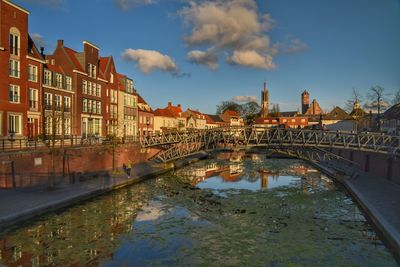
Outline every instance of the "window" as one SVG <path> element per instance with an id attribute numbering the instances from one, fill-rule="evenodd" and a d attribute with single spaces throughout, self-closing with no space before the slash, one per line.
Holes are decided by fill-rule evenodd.
<path id="1" fill-rule="evenodd" d="M 61 95 L 55 95 L 54 99 L 55 101 L 55 107 L 57 111 L 61 111 L 62 102 L 61 104 L 62 99 Z"/>
<path id="2" fill-rule="evenodd" d="M 47 70 L 45 70 L 44 73 L 44 84 L 50 86 L 52 85 L 52 75 L 51 71 Z"/>
<path id="3" fill-rule="evenodd" d="M 56 87 L 59 88 L 63 88 L 63 79 L 62 74 L 56 73 Z"/>
<path id="4" fill-rule="evenodd" d="M 20 66 L 19 61 L 11 59 L 9 61 L 9 75 L 10 77 L 19 78 L 20 76 Z"/>
<path id="5" fill-rule="evenodd" d="M 87 112 L 87 99 L 83 98 L 82 103 L 82 110 L 83 112 Z"/>
<path id="6" fill-rule="evenodd" d="M 19 51 L 20 43 L 18 30 L 14 28 L 13 27 L 10 31 L 10 54 L 17 56 L 19 56 Z"/>
<path id="7" fill-rule="evenodd" d="M 114 83 L 114 76 L 112 72 L 110 75 L 110 83 Z"/>
<path id="8" fill-rule="evenodd" d="M 100 114 L 101 114 L 101 102 L 97 101 L 97 113 Z"/>
<path id="9" fill-rule="evenodd" d="M 63 102 L 64 107 L 64 111 L 66 112 L 70 112 L 71 110 L 71 98 L 67 96 L 64 96 L 64 104 Z"/>
<path id="10" fill-rule="evenodd" d="M 66 76 L 66 90 L 70 90 L 71 92 L 72 88 L 72 78 L 68 76 Z"/>
<path id="11" fill-rule="evenodd" d="M 97 84 L 97 96 L 100 97 L 101 97 L 101 85 L 99 84 Z"/>
<path id="12" fill-rule="evenodd" d="M 65 118 L 64 121 L 64 134 L 66 135 L 70 135 L 71 133 L 71 119 L 69 118 Z"/>
<path id="13" fill-rule="evenodd" d="M 92 100 L 87 100 L 87 104 L 88 102 L 87 106 L 87 110 L 90 114 L 91 113 L 93 112 L 92 105 Z"/>
<path id="14" fill-rule="evenodd" d="M 87 94 L 87 82 L 88 81 L 84 80 L 82 82 L 82 92 L 83 94 Z"/>
<path id="15" fill-rule="evenodd" d="M 51 134 L 52 132 L 52 117 L 48 116 L 45 119 L 45 133 L 47 134 Z"/>
<path id="16" fill-rule="evenodd" d="M 111 103 L 117 103 L 117 93 L 119 93 L 115 90 L 111 90 Z"/>
<path id="17" fill-rule="evenodd" d="M 38 70 L 37 66 L 32 65 L 28 65 L 28 80 L 33 82 L 37 82 L 38 80 Z"/>
<path id="18" fill-rule="evenodd" d="M 88 76 L 94 78 L 98 77 L 95 75 L 97 75 L 96 70 L 96 66 L 92 64 L 88 63 Z"/>
<path id="19" fill-rule="evenodd" d="M 60 117 L 57 117 L 56 122 L 55 120 L 55 125 L 56 135 L 61 135 L 62 133 L 62 121 Z"/>
<path id="20" fill-rule="evenodd" d="M 37 109 L 38 107 L 38 90 L 36 89 L 29 89 L 29 107 L 32 109 Z"/>
<path id="21" fill-rule="evenodd" d="M 94 131 L 93 133 L 97 135 L 101 134 L 100 133 L 100 119 L 93 119 L 93 131 Z"/>
<path id="22" fill-rule="evenodd" d="M 19 86 L 14 85 L 10 85 L 9 88 L 9 102 L 14 103 L 20 103 L 20 90 Z"/>
<path id="23" fill-rule="evenodd" d="M 9 114 L 8 117 L 8 132 L 14 134 L 22 134 L 21 129 L 22 116 L 21 115 L 13 114 Z"/>
<path id="24" fill-rule="evenodd" d="M 97 109 L 95 108 L 97 108 L 96 103 L 96 101 L 91 101 L 92 113 L 96 114 L 97 113 Z"/>
<path id="25" fill-rule="evenodd" d="M 88 83 L 88 92 L 86 92 L 90 95 L 92 95 L 92 84 L 89 80 Z"/>

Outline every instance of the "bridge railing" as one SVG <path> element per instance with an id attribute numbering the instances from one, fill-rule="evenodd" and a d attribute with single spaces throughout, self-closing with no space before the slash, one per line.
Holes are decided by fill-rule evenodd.
<path id="1" fill-rule="evenodd" d="M 400 136 L 396 136 L 376 133 L 363 133 L 332 131 L 328 131 L 305 129 L 288 129 L 257 127 L 224 127 L 204 130 L 173 132 L 163 133 L 142 138 L 141 143 L 143 147 L 148 147 L 166 145 L 170 145 L 185 141 L 195 140 L 196 141 L 201 140 L 205 143 L 211 143 L 253 145 L 268 145 L 275 144 L 305 146 L 346 148 L 373 151 L 397 155 L 400 154 Z"/>

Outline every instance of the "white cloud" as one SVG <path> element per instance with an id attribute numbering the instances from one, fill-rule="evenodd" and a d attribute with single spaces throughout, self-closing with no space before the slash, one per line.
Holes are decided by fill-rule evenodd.
<path id="1" fill-rule="evenodd" d="M 34 33 L 30 35 L 37 48 L 40 49 L 40 47 L 45 47 L 45 41 L 42 35 L 38 33 Z"/>
<path id="2" fill-rule="evenodd" d="M 117 6 L 118 7 L 123 10 L 127 10 L 143 5 L 147 5 L 154 4 L 155 2 L 155 0 L 114 0 L 114 1 Z"/>
<path id="3" fill-rule="evenodd" d="M 271 55 L 267 54 L 261 54 L 254 50 L 246 50 L 242 51 L 234 51 L 232 57 L 228 58 L 228 62 L 229 64 L 238 65 L 254 68 L 265 69 L 270 70 L 275 68 L 277 66 L 273 63 L 273 59 Z"/>
<path id="4" fill-rule="evenodd" d="M 282 45 L 280 49 L 282 52 L 283 53 L 287 54 L 296 53 L 302 52 L 308 49 L 308 46 L 304 42 L 297 38 L 290 40 L 289 44 Z"/>
<path id="5" fill-rule="evenodd" d="M 183 8 L 180 13 L 187 25 L 191 27 L 191 33 L 183 38 L 190 47 L 201 46 L 207 46 L 209 51 L 214 51 L 215 58 L 220 54 L 229 53 L 228 62 L 248 67 L 260 67 L 266 69 L 271 69 L 276 66 L 273 62 L 273 56 L 277 54 L 277 46 L 271 43 L 268 32 L 271 28 L 273 21 L 270 14 L 263 14 L 259 13 L 257 4 L 255 0 L 208 0 L 204 1 L 190 1 L 188 6 Z M 206 53 L 196 53 L 197 58 L 205 59 Z M 215 68 L 215 64 L 204 64 L 211 68 Z M 189 58 L 192 62 L 194 57 L 193 52 Z M 248 59 L 251 53 L 253 59 Z"/>
<path id="6" fill-rule="evenodd" d="M 253 101 L 257 102 L 257 97 L 255 96 L 235 96 L 231 99 L 234 101 L 241 102 L 249 102 Z"/>
<path id="7" fill-rule="evenodd" d="M 206 52 L 198 50 L 193 50 L 189 52 L 188 51 L 187 56 L 188 60 L 193 63 L 198 64 L 205 65 L 210 68 L 214 70 L 218 68 L 218 57 L 215 53 L 207 51 Z"/>
<path id="8" fill-rule="evenodd" d="M 154 50 L 134 49 L 128 49 L 125 50 L 122 54 L 123 60 L 137 62 L 138 68 L 144 73 L 149 73 L 157 69 L 162 70 L 160 71 L 170 72 L 175 75 L 179 75 L 178 68 L 174 60 L 170 56 L 161 54 L 160 52 Z"/>

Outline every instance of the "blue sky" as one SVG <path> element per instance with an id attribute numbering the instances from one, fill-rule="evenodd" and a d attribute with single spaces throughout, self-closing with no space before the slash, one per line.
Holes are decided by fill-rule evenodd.
<path id="1" fill-rule="evenodd" d="M 63 39 L 66 45 L 78 51 L 82 50 L 82 41 L 87 40 L 99 46 L 102 56 L 113 55 L 119 71 L 134 79 L 137 90 L 155 108 L 165 106 L 168 101 L 209 113 L 215 113 L 215 106 L 223 100 L 260 98 L 264 79 L 267 79 L 271 103 L 280 103 L 281 110 L 297 110 L 300 106 L 300 93 L 306 89 L 311 93 L 311 99 L 316 98 L 324 109 L 329 110 L 335 105 L 344 106 L 344 102 L 349 98 L 353 87 L 365 94 L 373 85 L 381 85 L 388 92 L 394 92 L 400 89 L 400 0 L 302 0 L 267 0 L 263 1 L 245 0 L 206 0 L 202 1 L 166 0 L 15 0 L 15 2 L 30 11 L 29 30 L 38 42 L 44 44 L 48 54 L 52 52 L 58 39 Z"/>

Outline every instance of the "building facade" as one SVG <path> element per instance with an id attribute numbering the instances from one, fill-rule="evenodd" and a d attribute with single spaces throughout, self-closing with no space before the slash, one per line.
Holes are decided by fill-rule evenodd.
<path id="1" fill-rule="evenodd" d="M 264 89 L 261 93 L 261 116 L 262 118 L 266 118 L 268 116 L 269 112 L 269 93 L 267 89 L 266 82 L 264 82 Z"/>
<path id="2" fill-rule="evenodd" d="M 117 77 L 119 85 L 118 86 L 118 126 L 117 135 L 124 138 L 132 139 L 136 138 L 137 130 L 137 95 L 133 85 L 133 80 L 122 74 L 117 73 Z"/>
<path id="3" fill-rule="evenodd" d="M 26 10 L 6 0 L 0 0 L 0 67 L 1 71 L 0 76 L 0 116 L 0 138 L 29 137 L 36 137 L 41 131 L 41 78 L 44 60 L 28 34 L 28 22 L 29 12 Z"/>
<path id="4" fill-rule="evenodd" d="M 152 135 L 154 131 L 154 114 L 151 108 L 145 100 L 138 94 L 138 105 L 137 103 L 138 109 L 138 134 L 139 136 L 143 136 Z"/>

